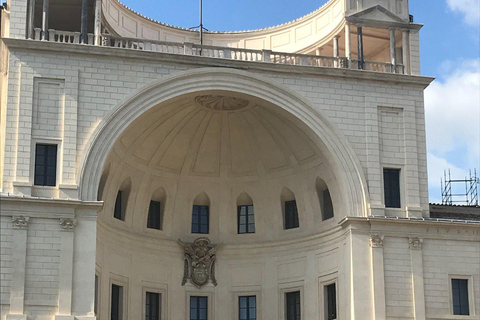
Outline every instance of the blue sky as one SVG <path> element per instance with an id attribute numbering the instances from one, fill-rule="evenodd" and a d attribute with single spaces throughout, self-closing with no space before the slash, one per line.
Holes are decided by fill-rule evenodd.
<path id="1" fill-rule="evenodd" d="M 441 202 L 440 189 L 440 179 L 444 169 L 451 169 L 452 177 L 460 179 L 467 175 L 469 170 L 476 168 L 480 176 L 480 0 L 409 0 L 410 12 L 414 17 L 415 22 L 425 24 L 420 33 L 421 49 L 421 66 L 423 75 L 437 78 L 425 92 L 425 100 L 427 131 L 427 146 L 429 173 L 429 193 L 431 202 Z M 299 0 L 295 1 L 275 0 L 249 0 L 235 1 L 203 0 L 204 16 L 204 26 L 210 30 L 244 30 L 262 28 L 284 23 L 310 13 L 328 1 L 324 0 Z M 166 23 L 187 28 L 198 25 L 199 0 L 122 0 L 124 4 L 149 17 Z"/>

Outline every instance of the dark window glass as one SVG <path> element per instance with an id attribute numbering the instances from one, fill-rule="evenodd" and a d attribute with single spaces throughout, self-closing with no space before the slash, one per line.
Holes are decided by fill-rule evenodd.
<path id="1" fill-rule="evenodd" d="M 468 280 L 464 279 L 452 279 L 452 289 L 453 311 L 453 315 L 470 315 L 469 310 L 468 287 Z"/>
<path id="2" fill-rule="evenodd" d="M 99 280 L 98 275 L 95 275 L 95 282 L 94 305 L 94 313 L 97 314 L 98 314 L 98 306 L 99 288 Z"/>
<path id="3" fill-rule="evenodd" d="M 336 296 L 336 286 L 333 282 L 333 284 L 328 285 L 325 287 L 326 311 L 326 319 L 329 320 L 337 319 L 337 315 Z"/>
<path id="4" fill-rule="evenodd" d="M 400 169 L 384 169 L 384 187 L 385 203 L 385 207 L 390 208 L 401 208 L 400 197 Z"/>
<path id="5" fill-rule="evenodd" d="M 323 220 L 327 220 L 328 219 L 333 218 L 334 214 L 333 207 L 333 205 L 329 190 L 327 189 L 323 191 Z"/>
<path id="6" fill-rule="evenodd" d="M 190 320 L 207 320 L 208 306 L 207 307 L 208 302 L 208 298 L 207 297 L 195 296 L 191 296 L 190 299 Z"/>
<path id="7" fill-rule="evenodd" d="M 285 229 L 299 228 L 299 223 L 297 207 L 295 199 L 291 201 L 286 201 L 285 204 L 285 215 L 284 219 L 285 219 L 284 223 Z"/>
<path id="8" fill-rule="evenodd" d="M 34 184 L 42 186 L 56 186 L 57 157 L 57 145 L 37 144 L 36 147 L 35 159 L 35 163 Z"/>
<path id="9" fill-rule="evenodd" d="M 147 292 L 146 293 L 146 303 L 145 316 L 145 320 L 160 320 L 160 297 L 161 297 L 159 293 Z"/>
<path id="10" fill-rule="evenodd" d="M 112 284 L 111 293 L 111 320 L 121 320 L 122 318 L 122 309 L 123 289 L 122 287 L 114 284 Z"/>
<path id="11" fill-rule="evenodd" d="M 238 206 L 238 232 L 239 234 L 250 233 L 255 233 L 254 211 L 254 209 L 253 205 L 245 205 L 243 206 Z"/>
<path id="12" fill-rule="evenodd" d="M 300 294 L 299 290 L 294 292 L 289 292 L 285 294 L 286 306 L 286 314 L 285 319 L 288 320 L 301 320 L 300 299 Z"/>
<path id="13" fill-rule="evenodd" d="M 209 207 L 207 206 L 199 206 L 195 205 L 193 206 L 192 217 L 192 222 L 191 231 L 192 233 L 207 234 L 209 233 Z"/>
<path id="14" fill-rule="evenodd" d="M 157 229 L 161 230 L 161 206 L 160 202 L 156 201 L 151 201 L 149 207 L 147 226 L 148 228 Z"/>
<path id="15" fill-rule="evenodd" d="M 123 191 L 119 190 L 116 198 L 114 210 L 114 218 L 121 220 L 123 220 L 122 207 L 122 192 Z"/>
<path id="16" fill-rule="evenodd" d="M 243 296 L 239 297 L 239 320 L 256 320 L 256 308 L 257 310 L 256 301 L 256 296 Z"/>

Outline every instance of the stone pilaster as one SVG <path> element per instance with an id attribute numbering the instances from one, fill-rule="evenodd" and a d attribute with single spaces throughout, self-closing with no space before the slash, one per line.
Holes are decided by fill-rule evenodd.
<path id="1" fill-rule="evenodd" d="M 27 251 L 27 230 L 29 223 L 29 217 L 21 216 L 12 216 L 13 230 L 14 228 L 12 243 L 13 243 L 12 250 L 12 269 L 13 269 L 10 294 L 10 311 L 6 318 L 8 320 L 26 320 L 27 316 L 24 312 L 25 288 L 26 255 Z"/>
<path id="2" fill-rule="evenodd" d="M 372 274 L 373 288 L 374 310 L 374 314 L 375 320 L 386 320 L 386 306 L 385 285 L 384 262 L 384 254 L 383 247 L 384 235 L 375 234 L 370 236 L 370 242 L 372 258 Z"/>
<path id="3" fill-rule="evenodd" d="M 59 300 L 58 315 L 56 315 L 55 320 L 69 320 L 75 318 L 71 316 L 72 306 L 72 298 L 73 276 L 73 266 L 74 244 L 74 232 L 76 225 L 76 219 L 72 218 L 60 219 L 60 224 L 63 230 L 61 234 L 60 264 L 59 271 Z"/>
<path id="4" fill-rule="evenodd" d="M 409 240 L 410 251 L 411 257 L 412 279 L 413 296 L 414 308 L 414 320 L 426 320 L 425 301 L 424 286 L 423 263 L 423 256 L 422 252 L 423 240 L 417 237 L 410 237 Z"/>

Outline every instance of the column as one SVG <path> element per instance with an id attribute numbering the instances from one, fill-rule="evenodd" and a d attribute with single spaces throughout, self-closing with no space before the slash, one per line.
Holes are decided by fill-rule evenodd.
<path id="1" fill-rule="evenodd" d="M 347 59 L 347 63 L 350 64 L 351 56 L 351 39 L 350 26 L 351 25 L 347 24 L 345 26 L 345 55 Z"/>
<path id="2" fill-rule="evenodd" d="M 390 53 L 392 68 L 392 72 L 395 73 L 396 71 L 397 60 L 396 57 L 396 53 L 395 34 L 395 29 L 390 29 Z"/>
<path id="3" fill-rule="evenodd" d="M 88 44 L 88 0 L 82 0 L 81 15 L 81 38 L 80 43 Z"/>
<path id="4" fill-rule="evenodd" d="M 27 29 L 27 39 L 33 39 L 34 37 L 33 31 L 34 25 L 34 20 L 35 4 L 35 0 L 29 0 L 28 12 Z"/>
<path id="5" fill-rule="evenodd" d="M 27 242 L 27 230 L 29 222 L 29 217 L 19 216 L 13 216 L 12 219 L 13 226 L 12 251 L 12 269 L 13 269 L 10 293 L 10 311 L 6 318 L 8 320 L 26 320 L 27 316 L 24 312 L 25 281 Z"/>
<path id="6" fill-rule="evenodd" d="M 402 54 L 404 69 L 404 74 L 409 74 L 409 56 L 408 51 L 409 53 L 408 43 L 408 39 L 409 31 L 407 30 L 403 30 L 402 33 Z"/>
<path id="7" fill-rule="evenodd" d="M 339 65 L 338 61 L 339 53 L 339 46 L 338 42 L 339 38 L 340 37 L 336 36 L 333 39 L 333 54 L 334 58 L 337 58 L 334 61 L 334 67 L 338 67 Z"/>
<path id="8" fill-rule="evenodd" d="M 100 0 L 96 0 L 95 5 L 95 15 L 94 34 L 95 38 L 94 43 L 96 45 L 101 45 L 101 23 L 102 5 L 102 1 Z"/>
<path id="9" fill-rule="evenodd" d="M 414 320 L 426 320 L 425 302 L 424 287 L 423 264 L 422 249 L 423 240 L 417 237 L 412 237 L 414 238 L 409 238 L 409 242 L 411 257 L 412 283 L 413 292 L 414 312 Z"/>
<path id="10" fill-rule="evenodd" d="M 370 241 L 372 257 L 372 278 L 373 282 L 374 316 L 374 320 L 386 320 L 386 307 L 385 286 L 384 265 L 384 261 L 383 242 L 384 236 L 376 234 L 370 236 Z"/>
<path id="11" fill-rule="evenodd" d="M 73 274 L 73 265 L 74 243 L 74 231 L 76 224 L 76 219 L 71 218 L 67 219 L 60 219 L 60 224 L 63 230 L 61 234 L 60 262 L 59 273 L 59 291 L 58 314 L 55 318 L 55 320 L 72 320 L 75 318 L 71 315 L 72 307 L 72 296 Z"/>
<path id="12" fill-rule="evenodd" d="M 44 40 L 48 40 L 48 22 L 49 4 L 49 0 L 43 0 L 42 19 L 42 35 L 41 39 Z"/>
<path id="13" fill-rule="evenodd" d="M 357 32 L 358 50 L 358 69 L 362 70 L 364 67 L 363 47 L 363 37 L 362 28 L 363 27 L 359 26 L 357 28 Z"/>

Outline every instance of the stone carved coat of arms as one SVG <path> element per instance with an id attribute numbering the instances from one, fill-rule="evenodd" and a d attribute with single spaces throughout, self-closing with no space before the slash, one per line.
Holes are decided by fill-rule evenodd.
<path id="1" fill-rule="evenodd" d="M 212 245 L 210 239 L 203 237 L 197 239 L 192 243 L 185 243 L 179 240 L 179 244 L 184 248 L 184 274 L 182 282 L 183 287 L 189 278 L 193 284 L 199 288 L 206 284 L 211 279 L 212 282 L 216 287 L 217 283 L 215 276 L 215 253 L 216 245 Z"/>

